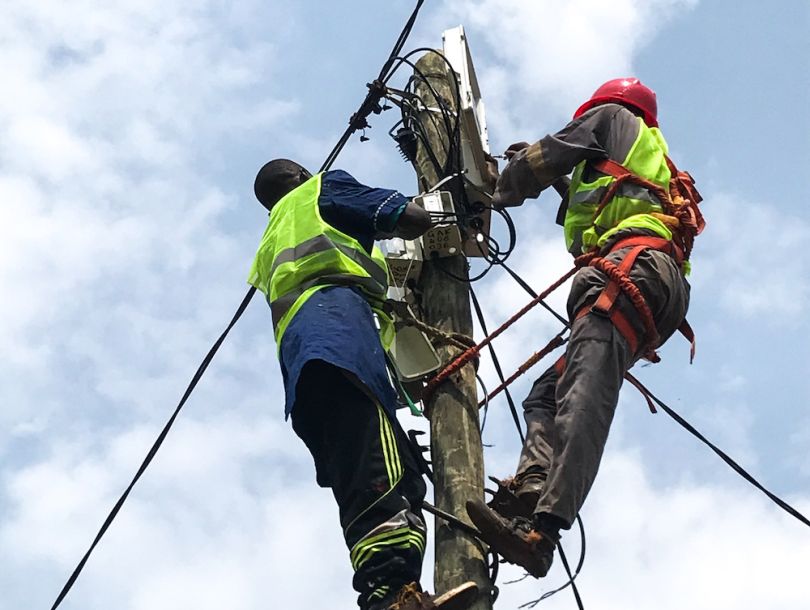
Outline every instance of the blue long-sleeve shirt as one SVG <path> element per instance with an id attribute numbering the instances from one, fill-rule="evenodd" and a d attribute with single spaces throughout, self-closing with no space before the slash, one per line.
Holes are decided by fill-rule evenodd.
<path id="1" fill-rule="evenodd" d="M 385 356 L 370 306 L 359 290 L 349 287 L 333 286 L 319 290 L 308 299 L 295 315 L 284 332 L 280 349 L 280 361 L 286 396 L 285 405 L 285 416 L 289 416 L 296 404 L 296 394 L 302 371 L 307 363 L 313 360 L 322 360 L 354 375 L 388 412 L 393 414 L 396 408 L 396 393 L 390 383 L 386 367 Z M 318 204 L 322 218 L 337 229 L 354 237 L 370 253 L 376 234 L 392 232 L 408 200 L 395 190 L 366 187 L 343 170 L 334 170 L 323 174 L 321 192 Z"/>

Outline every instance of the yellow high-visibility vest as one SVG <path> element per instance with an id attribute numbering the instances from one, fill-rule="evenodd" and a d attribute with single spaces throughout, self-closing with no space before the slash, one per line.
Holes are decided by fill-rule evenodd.
<path id="1" fill-rule="evenodd" d="M 388 286 L 388 268 L 383 254 L 375 244 L 370 255 L 356 239 L 340 231 L 321 218 L 318 202 L 321 192 L 322 174 L 317 174 L 282 198 L 272 209 L 268 225 L 261 241 L 250 271 L 248 282 L 264 293 L 271 307 L 276 342 L 279 348 L 285 330 L 296 313 L 315 292 L 329 286 L 352 286 L 360 289 L 379 319 L 381 342 L 385 349 L 389 349 L 394 333 L 393 321 L 382 309 Z"/>

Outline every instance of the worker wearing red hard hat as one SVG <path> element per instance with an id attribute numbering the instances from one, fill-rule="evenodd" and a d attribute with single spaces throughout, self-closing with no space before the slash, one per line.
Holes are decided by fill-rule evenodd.
<path id="1" fill-rule="evenodd" d="M 640 113 L 646 125 L 650 127 L 658 127 L 657 114 L 657 104 L 656 93 L 644 85 L 636 78 L 621 78 L 608 81 L 599 87 L 590 99 L 580 106 L 574 115 L 575 119 L 580 117 L 587 111 L 599 105 L 609 103 L 617 103 L 629 106 Z"/>
<path id="2" fill-rule="evenodd" d="M 511 145 L 505 154 L 510 160 L 499 177 L 493 199 L 495 206 L 518 206 L 552 185 L 564 196 L 557 220 L 563 227 L 567 248 L 582 267 L 573 279 L 568 304 L 571 331 L 565 354 L 535 382 L 523 404 L 527 433 L 515 476 L 503 482 L 489 505 L 478 499 L 467 502 L 467 512 L 487 543 L 506 560 L 520 565 L 536 577 L 546 576 L 560 532 L 571 527 L 596 477 L 625 374 L 640 357 L 658 361 L 654 351 L 677 330 L 694 339 L 685 319 L 691 290 L 685 278 L 694 237 L 704 228 L 698 205 L 700 198 L 688 173 L 678 171 L 667 156 L 668 147 L 658 127 L 656 94 L 636 78 L 618 78 L 605 83 L 575 112 L 573 120 L 561 130 L 530 145 L 524 142 Z"/>

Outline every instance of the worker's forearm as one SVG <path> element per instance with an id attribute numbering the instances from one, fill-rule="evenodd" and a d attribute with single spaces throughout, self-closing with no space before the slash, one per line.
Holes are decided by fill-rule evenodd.
<path id="1" fill-rule="evenodd" d="M 394 236 L 410 240 L 415 239 L 425 233 L 432 226 L 430 217 L 427 211 L 413 202 L 409 202 L 404 209 L 397 222 L 394 231 Z"/>

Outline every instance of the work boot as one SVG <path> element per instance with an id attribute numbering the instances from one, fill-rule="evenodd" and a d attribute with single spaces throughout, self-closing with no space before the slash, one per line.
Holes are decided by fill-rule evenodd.
<path id="1" fill-rule="evenodd" d="M 527 519 L 531 519 L 540 497 L 545 480 L 543 475 L 531 471 L 526 473 L 522 473 L 506 479 L 500 480 L 494 477 L 488 477 L 498 486 L 496 492 L 489 492 L 494 495 L 487 505 L 506 519 L 512 519 L 516 517 L 523 517 Z"/>
<path id="2" fill-rule="evenodd" d="M 466 509 L 470 518 L 481 534 L 481 538 L 506 561 L 523 567 L 528 573 L 537 578 L 544 577 L 548 572 L 553 560 L 553 554 L 559 535 L 541 532 L 534 528 L 532 520 L 523 516 L 516 516 L 510 519 L 504 517 L 479 499 L 466 502 Z"/>
<path id="3" fill-rule="evenodd" d="M 478 586 L 474 583 L 469 581 L 447 591 L 443 594 L 434 596 L 423 591 L 418 583 L 411 583 L 405 586 L 379 601 L 369 606 L 367 610 L 467 610 L 478 597 Z"/>

